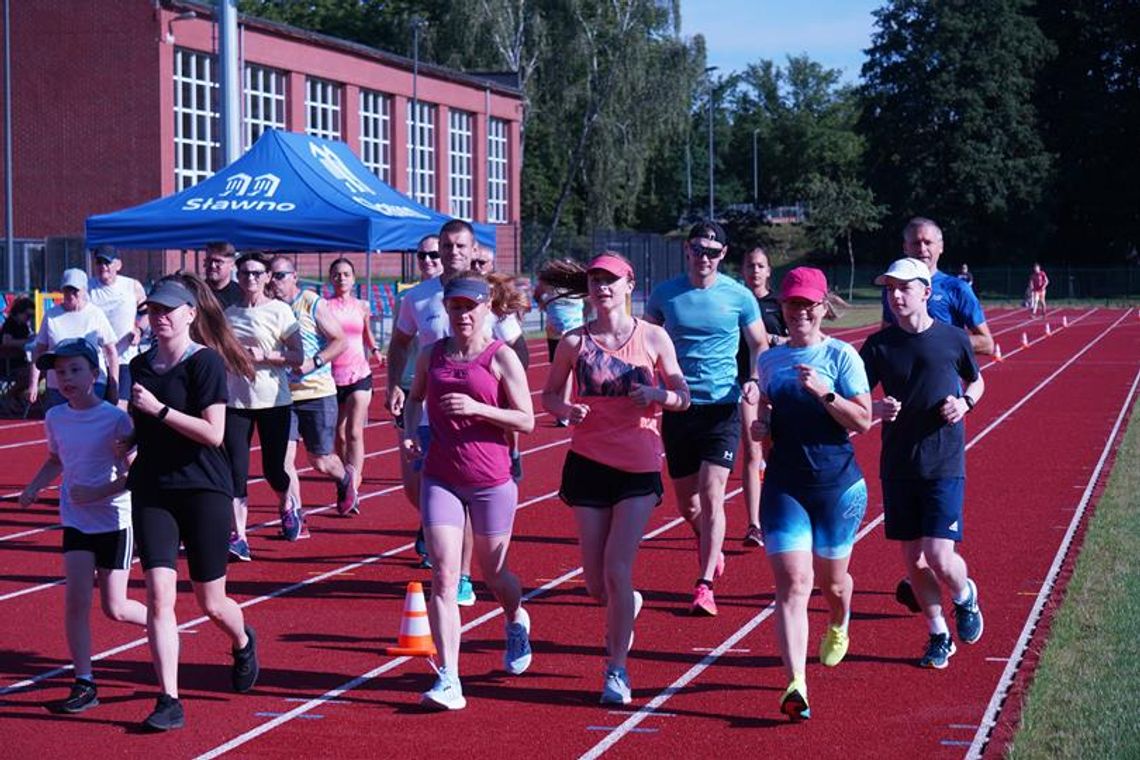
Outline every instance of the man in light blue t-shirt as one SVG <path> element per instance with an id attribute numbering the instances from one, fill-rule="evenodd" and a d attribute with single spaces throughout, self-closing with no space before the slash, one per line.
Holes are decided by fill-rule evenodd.
<path id="1" fill-rule="evenodd" d="M 691 608 L 693 614 L 715 615 L 717 610 L 712 590 L 713 580 L 723 572 L 723 544 L 725 532 L 724 493 L 740 438 L 739 400 L 742 390 L 736 380 L 736 355 L 739 337 L 743 332 L 750 349 L 753 378 L 745 383 L 746 394 L 754 403 L 757 393 L 754 377 L 757 355 L 769 345 L 755 297 L 739 283 L 718 273 L 718 267 L 728 250 L 727 238 L 719 223 L 708 221 L 692 226 L 685 244 L 687 273 L 663 283 L 652 291 L 644 318 L 665 328 L 673 341 L 692 399 L 688 411 L 663 413 L 662 432 L 669 474 L 674 484 L 680 512 L 698 536 L 700 572 Z"/>

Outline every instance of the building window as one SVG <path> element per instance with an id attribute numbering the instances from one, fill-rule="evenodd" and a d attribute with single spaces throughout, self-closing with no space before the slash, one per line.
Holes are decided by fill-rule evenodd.
<path id="1" fill-rule="evenodd" d="M 435 128 L 436 110 L 433 105 L 418 100 L 418 118 L 413 118 L 413 102 L 408 100 L 406 116 L 408 140 L 408 185 L 413 199 L 430 208 L 435 208 L 436 199 L 435 180 Z"/>
<path id="2" fill-rule="evenodd" d="M 360 90 L 360 116 L 361 122 L 360 135 L 361 153 L 364 164 L 381 180 L 390 184 L 392 180 L 391 173 L 391 98 L 378 92 Z"/>
<path id="3" fill-rule="evenodd" d="M 508 185 L 507 162 L 507 143 L 508 125 L 505 120 L 490 118 L 488 132 L 488 177 L 487 220 L 492 223 L 506 223 L 508 219 Z"/>
<path id="4" fill-rule="evenodd" d="M 218 85 L 216 79 L 216 62 L 214 56 L 176 48 L 174 75 L 174 105 L 175 189 L 180 191 L 210 177 L 221 163 L 219 124 Z"/>
<path id="5" fill-rule="evenodd" d="M 306 133 L 310 135 L 335 140 L 341 139 L 341 87 L 335 83 L 310 77 L 306 81 Z"/>
<path id="6" fill-rule="evenodd" d="M 473 218 L 472 129 L 473 118 L 470 113 L 452 109 L 449 120 L 449 182 L 450 216 L 469 220 Z"/>
<path id="7" fill-rule="evenodd" d="M 267 129 L 285 129 L 285 77 L 283 72 L 269 68 L 247 64 L 244 71 L 245 103 L 244 125 L 245 129 L 245 146 L 247 150 Z"/>

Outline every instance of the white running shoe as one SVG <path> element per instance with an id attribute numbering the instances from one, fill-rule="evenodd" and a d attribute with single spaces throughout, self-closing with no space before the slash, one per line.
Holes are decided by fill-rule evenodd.
<path id="1" fill-rule="evenodd" d="M 529 637 L 531 626 L 529 615 L 525 609 L 519 606 L 515 621 L 506 623 L 506 650 L 504 654 L 504 667 L 507 672 L 516 675 L 522 674 L 529 668 L 532 658 L 532 652 Z"/>
<path id="2" fill-rule="evenodd" d="M 421 694 L 421 704 L 435 709 L 450 710 L 459 710 L 466 707 L 466 700 L 462 693 L 462 688 L 458 676 L 448 672 L 447 668 L 441 667 L 435 685 L 428 691 Z"/>

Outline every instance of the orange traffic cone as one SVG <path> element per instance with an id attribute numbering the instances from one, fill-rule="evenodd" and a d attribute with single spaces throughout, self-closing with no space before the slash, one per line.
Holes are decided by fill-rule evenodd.
<path id="1" fill-rule="evenodd" d="M 387 654 L 394 656 L 434 656 L 437 651 L 432 640 L 422 584 L 417 581 L 408 583 L 398 639 L 396 647 L 386 647 Z"/>
<path id="2" fill-rule="evenodd" d="M 1004 361 L 1000 344 L 995 344 L 994 360 L 999 363 Z"/>
<path id="3" fill-rule="evenodd" d="M 1051 327 L 1049 323 L 1046 323 L 1045 328 L 1045 332 L 1046 336 L 1051 336 L 1052 332 Z"/>
<path id="4" fill-rule="evenodd" d="M 1027 348 L 1029 345 L 1029 340 L 1025 331 L 1021 335 L 1021 344 L 1023 348 Z"/>
<path id="5" fill-rule="evenodd" d="M 1067 316 L 1063 315 L 1062 320 L 1062 326 L 1063 328 L 1067 328 L 1069 326 Z"/>

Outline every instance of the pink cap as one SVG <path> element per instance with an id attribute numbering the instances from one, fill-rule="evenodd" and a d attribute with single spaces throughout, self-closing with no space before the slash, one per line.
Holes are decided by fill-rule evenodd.
<path id="1" fill-rule="evenodd" d="M 587 270 L 599 269 L 610 273 L 619 278 L 632 278 L 633 274 L 632 267 L 625 261 L 621 258 L 609 252 L 603 252 L 592 259 L 587 266 Z"/>
<path id="2" fill-rule="evenodd" d="M 786 273 L 781 281 L 780 300 L 799 298 L 818 303 L 826 299 L 828 289 L 826 277 L 821 270 L 809 267 L 797 267 Z"/>

